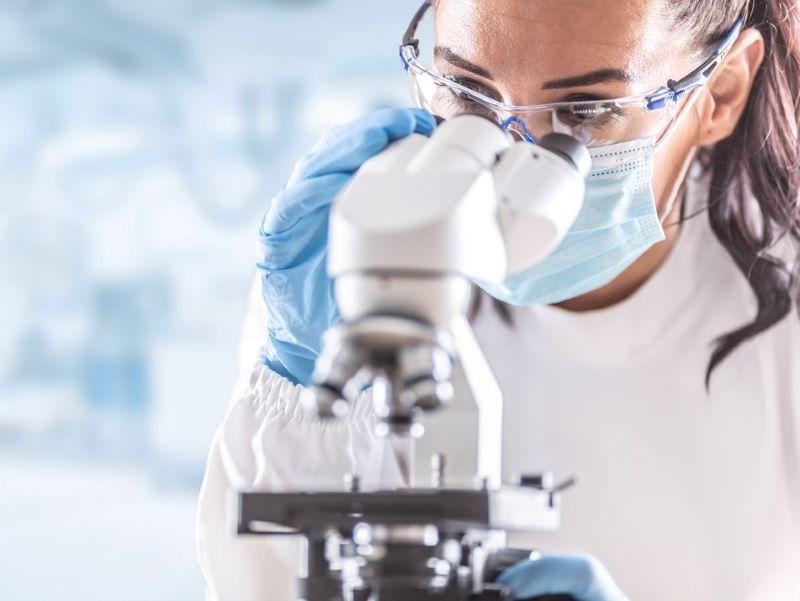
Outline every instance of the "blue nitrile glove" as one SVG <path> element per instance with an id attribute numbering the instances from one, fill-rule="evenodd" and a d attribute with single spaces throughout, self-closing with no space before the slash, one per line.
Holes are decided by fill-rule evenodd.
<path id="1" fill-rule="evenodd" d="M 430 135 L 435 127 L 435 118 L 430 114 L 420 109 L 390 109 L 378 111 L 350 124 L 334 128 L 317 143 L 310 155 L 296 165 L 283 191 L 272 201 L 262 222 L 259 239 L 259 267 L 262 279 L 262 295 L 266 304 L 268 324 L 264 360 L 268 367 L 296 383 L 306 384 L 310 379 L 320 348 L 322 334 L 339 319 L 331 281 L 326 272 L 329 210 L 334 199 L 362 164 L 385 149 L 390 143 L 416 133 Z"/>
<path id="2" fill-rule="evenodd" d="M 507 570 L 496 581 L 514 593 L 516 599 L 532 599 L 549 595 L 569 595 L 576 601 L 628 601 L 628 597 L 618 587 L 607 570 L 596 558 L 586 555 L 550 555 L 534 560 L 524 561 Z"/>

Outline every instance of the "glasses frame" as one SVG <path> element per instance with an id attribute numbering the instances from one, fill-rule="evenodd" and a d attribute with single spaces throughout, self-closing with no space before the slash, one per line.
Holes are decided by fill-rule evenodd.
<path id="1" fill-rule="evenodd" d="M 399 53 L 404 68 L 412 78 L 413 74 L 431 77 L 436 83 L 450 88 L 499 112 L 511 114 L 503 123 L 503 127 L 520 119 L 512 114 L 523 112 L 527 113 L 568 108 L 612 107 L 625 108 L 641 108 L 648 111 L 656 111 L 676 105 L 693 90 L 706 85 L 738 39 L 744 26 L 744 17 L 740 17 L 709 59 L 687 75 L 677 80 L 670 79 L 666 84 L 646 94 L 611 99 L 570 102 L 560 102 L 522 106 L 508 104 L 489 97 L 433 72 L 418 62 L 420 41 L 416 37 L 418 27 L 425 15 L 432 5 L 430 1 L 425 1 L 415 14 L 403 37 Z"/>

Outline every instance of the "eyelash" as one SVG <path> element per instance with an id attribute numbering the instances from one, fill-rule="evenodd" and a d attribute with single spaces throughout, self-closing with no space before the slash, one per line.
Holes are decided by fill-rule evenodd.
<path id="1" fill-rule="evenodd" d="M 459 76 L 445 74 L 444 78 L 485 96 L 500 101 L 499 95 L 495 92 L 489 89 L 478 81 L 472 79 Z"/>
<path id="2" fill-rule="evenodd" d="M 499 95 L 495 91 L 488 88 L 480 82 L 470 78 L 457 75 L 448 75 L 446 74 L 442 76 L 449 80 L 473 91 L 498 101 L 502 100 Z M 557 102 L 600 102 L 611 99 L 606 96 L 599 96 L 595 94 L 590 94 L 572 93 L 556 101 Z"/>
<path id="3" fill-rule="evenodd" d="M 591 111 L 583 112 L 578 108 L 574 113 L 564 109 L 557 111 L 558 119 L 565 125 L 572 127 L 581 127 L 594 130 L 602 130 L 614 123 L 621 123 L 623 114 L 620 108 L 612 106 L 605 106 L 598 114 Z M 451 75 L 444 75 L 445 78 L 482 95 L 495 99 L 500 100 L 499 95 L 490 90 L 481 83 L 473 79 Z M 559 101 L 562 102 L 575 102 L 594 101 L 601 102 L 609 99 L 595 95 L 572 93 Z M 468 96 L 459 94 L 465 101 L 469 102 Z"/>
<path id="4" fill-rule="evenodd" d="M 467 88 L 490 98 L 500 101 L 501 99 L 497 93 L 487 87 L 479 81 L 461 76 L 451 75 L 444 74 L 443 77 Z M 608 100 L 608 97 L 589 94 L 572 93 L 556 102 L 571 102 L 594 101 L 601 101 Z"/>

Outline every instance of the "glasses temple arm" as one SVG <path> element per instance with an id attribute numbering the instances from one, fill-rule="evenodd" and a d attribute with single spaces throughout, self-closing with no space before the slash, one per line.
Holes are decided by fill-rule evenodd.
<path id="1" fill-rule="evenodd" d="M 690 91 L 706 83 L 725 58 L 742 31 L 744 24 L 744 20 L 741 16 L 717 49 L 712 57 L 686 76 L 678 80 L 669 80 L 666 87 L 662 88 L 647 98 L 648 110 L 656 110 L 678 102 Z"/>
<path id="2" fill-rule="evenodd" d="M 426 0 L 416 12 L 403 37 L 402 42 L 402 47 L 412 46 L 418 55 L 419 50 L 419 41 L 415 36 L 420 23 L 431 6 L 430 0 Z"/>

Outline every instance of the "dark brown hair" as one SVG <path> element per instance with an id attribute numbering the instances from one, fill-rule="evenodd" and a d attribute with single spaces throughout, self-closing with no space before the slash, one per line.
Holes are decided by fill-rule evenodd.
<path id="1" fill-rule="evenodd" d="M 717 338 L 705 376 L 707 386 L 713 370 L 741 344 L 775 325 L 790 313 L 793 305 L 798 305 L 798 253 L 800 249 L 800 141 L 798 137 L 800 118 L 800 11 L 795 0 L 670 0 L 676 9 L 678 24 L 691 28 L 701 49 L 706 50 L 716 47 L 740 16 L 744 15 L 746 28 L 757 28 L 764 38 L 766 55 L 756 77 L 747 105 L 735 130 L 730 137 L 703 151 L 703 159 L 713 175 L 708 201 L 708 218 L 714 233 L 749 283 L 757 301 L 757 312 L 752 321 Z"/>
<path id="2" fill-rule="evenodd" d="M 800 277 L 800 139 L 797 132 L 800 119 L 800 11 L 795 0 L 667 0 L 673 12 L 677 28 L 689 32 L 697 45 L 698 56 L 703 56 L 714 50 L 731 30 L 740 16 L 745 17 L 745 28 L 758 28 L 765 41 L 765 59 L 756 76 L 752 91 L 740 121 L 730 137 L 701 152 L 701 160 L 712 173 L 707 213 L 713 232 L 749 283 L 757 301 L 757 313 L 752 321 L 731 332 L 721 335 L 715 342 L 706 373 L 706 386 L 714 369 L 741 344 L 770 328 L 786 317 L 795 304 L 800 311 L 798 284 Z M 494 301 L 495 307 L 507 323 L 513 322 L 509 305 Z M 475 294 L 472 315 L 480 309 L 482 294 Z"/>

